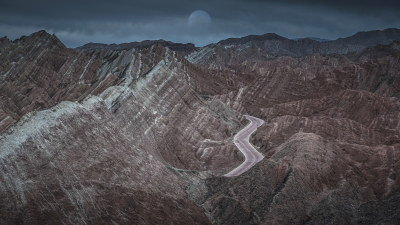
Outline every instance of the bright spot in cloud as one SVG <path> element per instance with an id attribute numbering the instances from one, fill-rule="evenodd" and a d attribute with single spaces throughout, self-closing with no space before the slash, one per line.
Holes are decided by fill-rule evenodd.
<path id="1" fill-rule="evenodd" d="M 196 10 L 192 12 L 188 18 L 188 22 L 189 26 L 193 26 L 202 25 L 210 24 L 211 22 L 211 17 L 206 11 L 202 10 Z"/>

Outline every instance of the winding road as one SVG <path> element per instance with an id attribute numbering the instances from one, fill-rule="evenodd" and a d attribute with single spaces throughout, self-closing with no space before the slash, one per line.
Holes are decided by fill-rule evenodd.
<path id="1" fill-rule="evenodd" d="M 249 141 L 250 136 L 256 131 L 258 127 L 262 125 L 264 122 L 263 120 L 250 116 L 246 115 L 245 117 L 251 122 L 248 125 L 237 133 L 234 138 L 234 143 L 237 147 L 245 156 L 245 161 L 237 167 L 228 173 L 223 176 L 230 177 L 238 176 L 240 175 L 248 170 L 264 158 L 262 154 L 255 149 Z"/>

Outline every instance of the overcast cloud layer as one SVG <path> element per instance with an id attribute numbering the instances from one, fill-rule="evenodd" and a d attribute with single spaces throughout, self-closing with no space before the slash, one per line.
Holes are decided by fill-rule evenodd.
<path id="1" fill-rule="evenodd" d="M 253 34 L 275 33 L 289 38 L 308 37 L 316 37 L 328 39 L 349 36 L 359 31 L 382 29 L 391 27 L 400 28 L 400 1 L 392 0 L 373 1 L 369 0 L 338 0 L 332 1 L 314 0 L 205 0 L 192 2 L 181 0 L 114 0 L 110 1 L 102 0 L 0 0 L 0 36 L 7 36 L 12 39 L 43 29 L 55 34 L 69 47 L 76 47 L 89 42 L 118 43 L 156 39 L 163 39 L 183 43 L 190 42 L 200 46 L 231 37 L 238 37 Z M 206 11 L 211 17 L 212 22 L 208 24 L 188 25 L 188 18 L 191 12 L 200 9 Z"/>

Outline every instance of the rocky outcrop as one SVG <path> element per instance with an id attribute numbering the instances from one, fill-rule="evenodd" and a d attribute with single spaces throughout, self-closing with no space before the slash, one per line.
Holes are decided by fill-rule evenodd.
<path id="1" fill-rule="evenodd" d="M 7 48 L 8 48 L 11 43 L 11 42 L 7 37 L 3 37 L 1 38 L 0 39 L 0 51 L 2 51 Z"/>

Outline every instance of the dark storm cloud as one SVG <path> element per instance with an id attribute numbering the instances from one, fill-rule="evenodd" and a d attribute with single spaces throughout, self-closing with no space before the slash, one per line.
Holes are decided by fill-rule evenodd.
<path id="1" fill-rule="evenodd" d="M 388 8 L 399 7 L 400 5 L 399 1 L 395 0 L 378 0 L 380 1 L 374 0 L 337 0 L 333 1 L 329 0 L 250 0 L 248 1 L 256 2 L 260 2 L 267 3 L 272 1 L 276 2 L 293 4 L 294 3 L 298 4 L 317 5 L 331 7 L 342 8 L 353 9 L 357 9 L 366 8 L 373 9 L 372 7 Z"/>
<path id="2" fill-rule="evenodd" d="M 389 27 L 398 27 L 400 23 L 400 2 L 392 0 L 371 1 L 367 0 L 355 0 L 351 1 L 339 0 L 333 1 L 311 0 L 207 0 L 190 2 L 181 0 L 115 0 L 111 1 L 99 0 L 90 0 L 86 1 L 78 0 L 0 0 L 0 36 L 6 35 L 13 38 L 42 29 L 55 33 L 68 46 L 74 47 L 89 42 L 119 43 L 149 39 L 164 39 L 179 42 L 192 42 L 198 45 L 203 45 L 229 37 L 236 37 L 251 34 L 260 34 L 274 32 L 290 38 L 310 36 L 332 39 L 349 35 L 362 30 L 383 29 Z M 206 10 L 212 17 L 212 24 L 195 27 L 187 25 L 187 19 L 191 12 L 198 9 Z"/>

